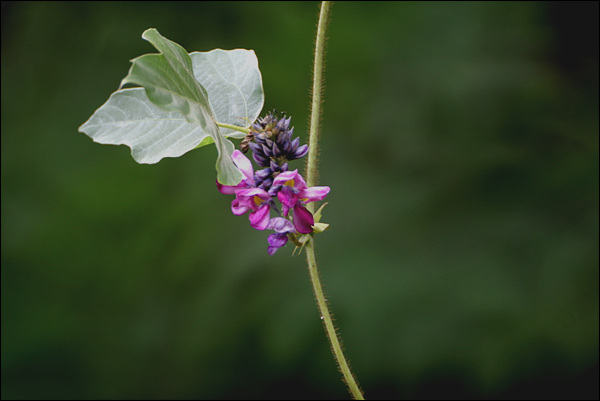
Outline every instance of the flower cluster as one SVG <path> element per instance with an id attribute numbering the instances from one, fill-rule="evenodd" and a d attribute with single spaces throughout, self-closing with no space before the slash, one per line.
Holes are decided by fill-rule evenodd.
<path id="1" fill-rule="evenodd" d="M 299 145 L 299 138 L 292 139 L 294 129 L 289 127 L 291 117 L 279 116 L 272 112 L 251 125 L 252 131 L 242 143 L 242 150 L 250 149 L 254 160 L 262 169 L 255 172 L 251 162 L 240 150 L 235 150 L 232 155 L 233 161 L 243 174 L 243 180 L 236 186 L 228 186 L 217 183 L 218 190 L 224 194 L 231 194 L 236 196 L 231 205 L 232 212 L 236 215 L 242 215 L 249 212 L 250 225 L 257 230 L 275 230 L 268 238 L 268 252 L 271 256 L 281 247 L 286 244 L 290 235 L 312 233 L 315 223 L 313 215 L 304 205 L 310 202 L 324 200 L 331 188 L 324 186 L 309 187 L 297 170 L 288 171 L 288 161 L 304 157 L 308 151 L 308 145 Z M 271 217 L 271 210 L 275 211 L 277 217 Z M 280 201 L 281 211 L 275 201 Z"/>

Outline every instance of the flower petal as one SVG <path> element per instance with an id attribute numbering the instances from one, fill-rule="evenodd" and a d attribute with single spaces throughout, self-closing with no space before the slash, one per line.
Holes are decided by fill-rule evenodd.
<path id="1" fill-rule="evenodd" d="M 232 154 L 231 157 L 235 164 L 250 182 L 251 186 L 254 182 L 253 177 L 254 173 L 253 168 L 251 162 L 241 151 L 236 149 Z"/>
<path id="2" fill-rule="evenodd" d="M 231 207 L 232 213 L 235 215 L 242 215 L 252 209 L 246 204 L 248 203 L 240 202 L 237 198 L 232 201 Z"/>
<path id="3" fill-rule="evenodd" d="M 231 195 L 235 194 L 235 191 L 239 189 L 240 184 L 244 185 L 244 180 L 234 187 L 230 186 L 232 185 L 224 185 L 217 181 L 217 188 L 221 194 L 226 195 Z"/>
<path id="4" fill-rule="evenodd" d="M 303 178 L 300 174 L 298 174 L 295 180 L 295 188 L 299 190 L 302 190 L 307 188 L 307 185 Z"/>
<path id="5" fill-rule="evenodd" d="M 237 190 L 245 188 L 247 188 L 247 184 L 243 181 L 238 184 L 238 185 L 234 186 L 230 186 L 224 185 L 220 183 L 217 180 L 216 184 L 219 191 L 220 193 L 228 195 L 235 194 Z"/>
<path id="6" fill-rule="evenodd" d="M 287 217 L 289 209 L 293 208 L 298 202 L 298 197 L 296 193 L 289 187 L 283 186 L 277 194 L 277 196 L 282 205 L 283 213 Z"/>
<path id="7" fill-rule="evenodd" d="M 299 176 L 298 172 L 297 168 L 296 170 L 290 171 L 286 171 L 278 175 L 274 180 L 273 186 L 279 186 L 284 185 L 288 182 L 290 181 L 294 181 L 294 187 L 295 185 L 295 181 L 297 177 L 298 176 Z"/>
<path id="8" fill-rule="evenodd" d="M 284 246 L 288 241 L 288 237 L 287 234 L 281 233 L 274 233 L 270 235 L 269 234 L 268 240 L 269 246 L 267 250 L 267 251 L 269 255 L 273 255 L 279 248 Z"/>
<path id="9" fill-rule="evenodd" d="M 280 217 L 276 217 L 271 219 L 267 228 L 267 229 L 271 229 L 277 232 L 278 233 L 284 233 L 295 232 L 294 226 L 293 226 L 292 222 L 287 219 Z"/>
<path id="10" fill-rule="evenodd" d="M 273 246 L 279 247 L 283 246 L 287 243 L 288 239 L 288 238 L 287 234 L 279 233 L 274 233 L 268 236 L 268 243 Z"/>
<path id="11" fill-rule="evenodd" d="M 268 203 L 264 203 L 258 210 L 249 214 L 250 223 L 252 227 L 258 230 L 265 230 L 269 224 L 270 218 L 270 206 Z"/>
<path id="12" fill-rule="evenodd" d="M 258 188 L 252 187 L 254 188 L 250 188 L 242 189 L 236 192 L 237 197 L 238 199 L 253 198 L 256 196 L 263 200 L 267 200 L 271 198 L 270 196 L 264 189 Z"/>
<path id="13" fill-rule="evenodd" d="M 330 191 L 330 187 L 326 186 L 317 186 L 313 187 L 307 188 L 301 191 L 298 195 L 299 198 L 307 202 L 311 202 L 323 200 L 327 196 Z"/>
<path id="14" fill-rule="evenodd" d="M 296 204 L 293 209 L 294 221 L 294 225 L 296 229 L 300 233 L 311 233 L 313 230 L 312 226 L 314 225 L 314 219 L 311 213 L 303 206 L 299 204 Z"/>

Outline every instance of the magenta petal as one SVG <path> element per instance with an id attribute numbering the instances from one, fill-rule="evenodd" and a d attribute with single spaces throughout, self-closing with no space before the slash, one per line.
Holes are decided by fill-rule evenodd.
<path id="1" fill-rule="evenodd" d="M 269 224 L 270 218 L 270 204 L 265 203 L 256 211 L 249 214 L 250 223 L 252 227 L 258 230 L 265 230 Z"/>
<path id="2" fill-rule="evenodd" d="M 313 230 L 312 226 L 314 225 L 314 220 L 313 216 L 303 205 L 298 204 L 295 205 L 293 210 L 294 216 L 294 225 L 296 229 L 299 233 L 311 233 Z"/>
<path id="3" fill-rule="evenodd" d="M 307 185 L 303 178 L 300 174 L 297 174 L 296 178 L 295 179 L 295 188 L 301 190 L 303 190 L 307 188 Z"/>
<path id="4" fill-rule="evenodd" d="M 235 194 L 239 189 L 243 189 L 248 187 L 247 183 L 244 182 L 244 180 L 235 186 L 229 186 L 221 184 L 217 181 L 217 187 L 220 193 L 228 195 L 233 194 Z"/>
<path id="5" fill-rule="evenodd" d="M 324 186 L 316 186 L 314 187 L 306 188 L 298 194 L 299 198 L 307 202 L 311 202 L 323 200 L 327 196 L 330 191 L 330 187 Z"/>
<path id="6" fill-rule="evenodd" d="M 239 208 L 242 207 L 253 210 L 253 211 L 257 209 L 256 205 L 253 201 L 253 195 L 247 196 L 242 195 L 243 192 L 247 190 L 244 189 L 239 191 L 236 194 L 236 198 L 232 203 L 232 208 L 233 210 L 234 205 Z"/>
<path id="7" fill-rule="evenodd" d="M 263 203 L 271 198 L 267 192 L 262 189 L 258 188 L 248 188 L 236 191 L 236 198 L 241 206 L 245 206 L 249 208 L 253 211 L 257 211 L 261 207 Z M 260 202 L 257 202 L 256 198 L 260 199 Z"/>
<path id="8" fill-rule="evenodd" d="M 267 200 L 271 198 L 269 194 L 264 190 L 260 188 L 256 188 L 254 187 L 252 188 L 248 188 L 240 190 L 236 193 L 238 199 L 243 198 L 253 198 L 254 196 L 258 196 L 259 198 L 263 200 Z"/>
<path id="9" fill-rule="evenodd" d="M 283 207 L 283 214 L 287 217 L 289 209 L 293 208 L 298 201 L 297 195 L 288 188 L 284 187 L 278 192 L 277 196 Z"/>
<path id="10" fill-rule="evenodd" d="M 242 215 L 251 210 L 246 204 L 242 203 L 240 203 L 238 199 L 234 199 L 232 202 L 231 209 L 233 214 L 236 215 Z"/>
<path id="11" fill-rule="evenodd" d="M 231 157 L 235 164 L 249 181 L 252 186 L 254 183 L 254 179 L 253 177 L 254 173 L 252 165 L 250 161 L 241 151 L 236 149 L 232 154 Z"/>
<path id="12" fill-rule="evenodd" d="M 275 178 L 273 182 L 273 186 L 278 186 L 285 185 L 288 181 L 292 180 L 296 181 L 297 176 L 299 176 L 297 168 L 296 170 L 283 172 L 276 177 Z"/>

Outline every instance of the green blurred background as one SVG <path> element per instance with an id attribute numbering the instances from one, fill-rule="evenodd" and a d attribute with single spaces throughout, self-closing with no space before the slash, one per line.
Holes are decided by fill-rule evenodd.
<path id="1" fill-rule="evenodd" d="M 328 46 L 320 182 L 332 188 L 324 218 L 332 228 L 318 238 L 317 251 L 324 285 L 353 367 L 368 398 L 598 398 L 599 274 L 598 3 L 448 3 L 342 2 L 334 4 Z M 190 51 L 247 47 L 256 51 L 263 77 L 267 109 L 287 110 L 297 133 L 306 142 L 313 43 L 319 3 L 314 2 L 2 3 L 1 266 L 2 398 L 190 398 L 285 399 L 349 397 L 328 348 L 302 256 L 291 257 L 291 244 L 269 258 L 265 233 L 250 229 L 247 218 L 231 215 L 229 198 L 215 189 L 215 149 L 202 149 L 152 165 L 136 165 L 127 147 L 99 145 L 76 130 L 118 87 L 133 58 L 155 50 L 140 35 L 151 26 Z"/>

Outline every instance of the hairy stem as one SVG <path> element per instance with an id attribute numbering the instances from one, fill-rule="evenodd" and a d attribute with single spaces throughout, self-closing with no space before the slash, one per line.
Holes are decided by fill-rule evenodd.
<path id="1" fill-rule="evenodd" d="M 318 171 L 317 161 L 318 157 L 318 147 L 322 97 L 322 85 L 323 77 L 326 30 L 330 7 L 330 1 L 322 1 L 315 44 L 312 95 L 309 136 L 309 149 L 307 167 L 307 183 L 308 187 L 315 186 L 317 181 Z M 310 212 L 314 212 L 314 203 L 308 204 Z"/>
<path id="2" fill-rule="evenodd" d="M 316 38 L 314 64 L 309 143 L 309 149 L 307 169 L 307 184 L 310 188 L 316 184 L 318 172 L 317 164 L 320 115 L 321 115 L 323 66 L 324 55 L 325 35 L 330 6 L 330 1 L 322 1 Z M 308 267 L 313 288 L 328 339 L 334 356 L 345 381 L 354 399 L 360 400 L 364 399 L 361 391 L 344 355 L 339 337 L 334 325 L 332 315 L 329 311 L 320 280 L 316 260 L 314 246 L 314 236 L 306 245 L 306 251 Z M 314 203 L 310 203 L 309 210 L 314 213 Z"/>
<path id="3" fill-rule="evenodd" d="M 314 237 L 305 246 L 309 271 L 314 292 L 325 328 L 327 336 L 330 342 L 332 352 L 338 364 L 338 366 L 353 398 L 357 400 L 364 400 L 363 395 L 346 359 L 344 355 L 338 334 L 333 323 L 332 315 L 329 310 L 327 304 L 322 288 L 316 262 L 314 246 Z"/>

